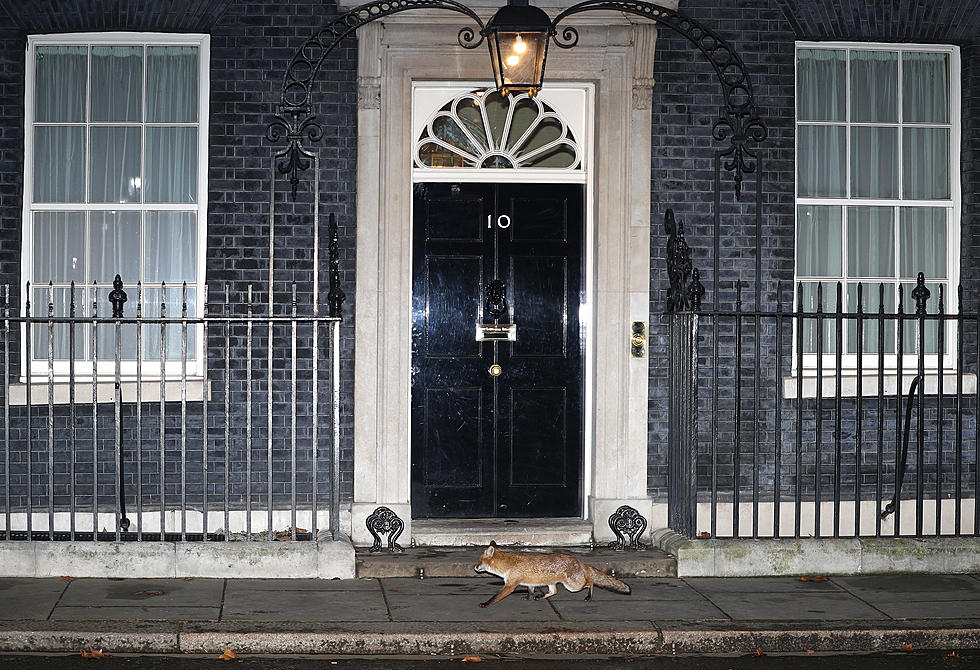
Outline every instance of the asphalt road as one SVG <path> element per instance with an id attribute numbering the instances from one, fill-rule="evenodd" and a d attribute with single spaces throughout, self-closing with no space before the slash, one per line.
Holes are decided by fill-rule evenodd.
<path id="1" fill-rule="evenodd" d="M 805 670 L 817 669 L 850 670 L 966 670 L 980 667 L 980 649 L 952 654 L 944 652 L 912 652 L 885 654 L 846 654 L 715 656 L 665 656 L 626 658 L 591 657 L 545 658 L 471 658 L 463 665 L 464 658 L 367 658 L 252 656 L 225 661 L 217 656 L 151 656 L 109 655 L 97 659 L 85 658 L 79 654 L 47 655 L 0 654 L 0 669 L 37 670 L 45 669 L 72 670 L 79 668 L 90 670 L 116 668 L 128 670 L 202 670 L 228 667 L 243 670 L 272 669 L 277 670 L 349 669 L 380 670 L 438 670 L 452 668 L 496 669 L 559 670 Z"/>

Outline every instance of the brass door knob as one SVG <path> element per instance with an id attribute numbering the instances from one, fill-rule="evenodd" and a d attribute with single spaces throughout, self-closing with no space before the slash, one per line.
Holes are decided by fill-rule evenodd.
<path id="1" fill-rule="evenodd" d="M 502 372 L 502 367 L 498 364 L 494 364 L 490 366 L 488 371 L 491 376 L 495 377 L 499 376 Z"/>

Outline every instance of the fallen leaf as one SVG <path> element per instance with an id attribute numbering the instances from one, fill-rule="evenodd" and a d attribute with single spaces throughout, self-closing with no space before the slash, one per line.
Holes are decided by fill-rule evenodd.
<path id="1" fill-rule="evenodd" d="M 60 579 L 67 581 L 72 581 L 76 578 L 74 578 L 70 576 L 61 576 Z"/>
<path id="2" fill-rule="evenodd" d="M 954 651 L 949 654 L 946 655 L 947 658 L 960 658 L 960 655 L 955 651 Z"/>
<path id="3" fill-rule="evenodd" d="M 698 533 L 698 537 L 710 537 L 711 533 L 707 531 L 703 531 Z"/>
<path id="4" fill-rule="evenodd" d="M 814 654 L 815 652 L 815 651 L 811 649 L 808 649 L 806 650 L 807 654 Z"/>
<path id="5" fill-rule="evenodd" d="M 479 656 L 467 656 L 462 659 L 462 662 L 482 662 L 482 658 Z"/>
<path id="6" fill-rule="evenodd" d="M 105 657 L 104 652 L 100 649 L 96 650 L 91 646 L 86 650 L 84 649 L 80 650 L 80 653 L 83 658 L 92 659 L 97 659 Z"/>
<path id="7" fill-rule="evenodd" d="M 910 643 L 905 643 L 902 648 L 906 651 L 912 651 L 914 650 L 914 646 Z"/>
<path id="8" fill-rule="evenodd" d="M 186 577 L 185 576 L 184 581 L 191 581 L 195 578 L 191 577 Z"/>
<path id="9" fill-rule="evenodd" d="M 801 576 L 799 581 L 810 582 L 824 582 L 828 580 L 827 576 L 820 575 L 818 576 Z"/>
<path id="10" fill-rule="evenodd" d="M 234 659 L 238 656 L 235 652 L 229 649 L 224 649 L 222 654 L 218 657 L 221 659 L 226 661 L 230 661 Z"/>
<path id="11" fill-rule="evenodd" d="M 763 650 L 759 647 L 757 647 L 755 652 L 755 656 L 759 657 L 763 656 Z"/>

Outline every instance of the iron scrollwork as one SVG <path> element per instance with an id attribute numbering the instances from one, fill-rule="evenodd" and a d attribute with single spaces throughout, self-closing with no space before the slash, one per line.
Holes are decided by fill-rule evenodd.
<path id="1" fill-rule="evenodd" d="M 700 280 L 700 272 L 692 266 L 689 244 L 685 240 L 682 223 L 676 221 L 672 208 L 665 211 L 665 230 L 668 236 L 666 261 L 669 284 L 666 305 L 666 313 L 688 311 L 699 312 L 705 289 Z"/>
<path id="2" fill-rule="evenodd" d="M 608 10 L 628 13 L 648 18 L 681 34 L 699 49 L 715 70 L 722 87 L 725 105 L 712 129 L 712 136 L 719 141 L 730 140 L 731 147 L 720 154 L 725 169 L 734 173 L 736 199 L 740 199 L 742 182 L 745 175 L 756 171 L 756 155 L 748 148 L 750 143 L 760 143 L 768 137 L 767 127 L 757 113 L 751 82 L 743 61 L 734 50 L 719 34 L 676 10 L 640 0 L 587 0 L 570 7 L 556 16 L 552 23 L 550 34 L 554 43 L 561 48 L 571 48 L 578 42 L 578 36 L 574 28 L 562 27 L 560 38 L 558 24 L 571 15 L 594 10 Z"/>
<path id="3" fill-rule="evenodd" d="M 403 548 L 395 542 L 404 529 L 404 522 L 389 508 L 380 505 L 366 520 L 366 525 L 374 540 L 373 546 L 368 550 L 373 553 L 382 550 L 381 539 L 380 535 L 384 534 L 388 535 L 387 544 L 387 550 L 391 552 L 402 552 Z"/>
<path id="4" fill-rule="evenodd" d="M 645 518 L 634 508 L 628 505 L 622 505 L 608 518 L 608 523 L 617 539 L 609 544 L 609 547 L 619 551 L 627 549 L 636 550 L 646 550 L 646 545 L 638 541 L 648 526 Z M 625 541 L 628 536 L 629 542 Z"/>
<path id="5" fill-rule="evenodd" d="M 407 10 L 418 9 L 444 9 L 465 14 L 477 24 L 479 28 L 467 27 L 461 28 L 456 39 L 463 48 L 474 49 L 484 42 L 484 24 L 477 14 L 467 7 L 453 0 L 381 0 L 360 5 L 330 21 L 304 42 L 291 59 L 284 78 L 278 112 L 267 126 L 266 137 L 272 143 L 286 142 L 286 147 L 276 155 L 277 170 L 284 175 L 289 175 L 293 199 L 296 197 L 301 173 L 309 168 L 314 156 L 303 144 L 317 142 L 323 137 L 322 129 L 312 112 L 311 92 L 313 83 L 324 60 L 341 41 L 360 27 L 377 19 Z"/>

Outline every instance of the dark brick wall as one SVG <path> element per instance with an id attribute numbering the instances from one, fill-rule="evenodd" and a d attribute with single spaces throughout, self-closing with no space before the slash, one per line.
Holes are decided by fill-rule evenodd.
<path id="1" fill-rule="evenodd" d="M 979 138 L 977 115 L 980 92 L 977 16 L 955 1 L 895 6 L 884 10 L 880 3 L 858 2 L 759 0 L 682 0 L 678 9 L 725 37 L 742 57 L 751 76 L 760 113 L 770 131 L 761 153 L 761 210 L 756 213 L 756 174 L 745 186 L 741 203 L 733 199 L 731 178 L 721 169 L 720 193 L 714 185 L 714 153 L 725 147 L 711 139 L 710 130 L 722 102 L 715 74 L 686 39 L 665 29 L 659 33 L 655 71 L 652 192 L 654 232 L 651 253 L 651 350 L 665 350 L 666 327 L 662 320 L 666 281 L 662 224 L 664 210 L 671 206 L 685 224 L 693 259 L 706 281 L 705 308 L 733 311 L 739 308 L 775 310 L 777 286 L 787 310 L 793 274 L 794 40 L 840 40 L 956 44 L 962 47 L 962 126 L 961 182 L 963 195 L 961 269 L 965 313 L 976 313 L 978 293 L 977 205 Z M 781 486 L 784 492 L 796 489 L 797 404 L 784 400 L 777 440 L 776 421 L 776 379 L 789 375 L 791 346 L 788 323 L 782 335 L 782 360 L 776 360 L 774 320 L 764 318 L 759 339 L 749 318 L 737 333 L 732 318 L 715 325 L 703 319 L 700 365 L 700 449 L 699 484 L 703 497 L 715 477 L 730 499 L 734 484 L 734 451 L 739 450 L 739 487 L 745 501 L 758 481 L 763 499 L 772 497 L 777 441 L 782 452 Z M 838 450 L 842 460 L 840 483 L 845 497 L 852 497 L 855 477 L 862 482 L 862 497 L 874 488 L 880 461 L 887 493 L 894 479 L 895 400 L 884 402 L 883 456 L 877 454 L 878 405 L 844 400 L 839 411 L 833 401 L 803 401 L 801 431 L 803 443 L 799 471 L 804 496 L 812 497 L 816 484 L 815 455 L 819 449 L 822 474 L 820 489 L 833 490 Z M 650 372 L 649 492 L 661 500 L 666 495 L 666 359 L 652 354 Z M 935 396 L 926 402 L 923 480 L 935 487 L 938 433 Z M 956 413 L 947 398 L 943 413 L 942 485 L 947 493 L 953 489 L 955 455 L 950 440 L 955 435 Z M 976 409 L 971 399 L 964 402 L 962 431 L 966 445 L 973 445 Z M 964 481 L 972 482 L 976 468 L 974 454 L 966 449 L 961 463 Z M 972 319 L 963 328 L 966 352 L 976 351 L 976 326 Z M 860 469 L 853 465 L 858 419 L 864 436 Z M 971 354 L 963 364 L 968 371 L 976 371 L 976 356 Z M 814 430 L 818 413 L 823 424 L 819 441 Z M 761 222 L 758 250 L 755 242 L 757 214 Z M 762 273 L 756 277 L 756 252 Z M 719 451 L 712 467 L 711 449 Z"/>
<path id="2" fill-rule="evenodd" d="M 208 197 L 206 271 L 212 314 L 222 314 L 227 290 L 233 314 L 244 315 L 247 290 L 252 287 L 255 316 L 269 314 L 268 285 L 272 153 L 283 150 L 265 140 L 266 126 L 276 111 L 287 63 L 301 43 L 337 12 L 334 4 L 310 0 L 283 2 L 223 0 L 159 3 L 149 2 L 64 3 L 40 1 L 27 8 L 0 1 L 0 7 L 14 19 L 0 28 L 0 222 L 0 281 L 11 283 L 13 304 L 19 304 L 21 199 L 23 178 L 23 115 L 24 51 L 27 33 L 117 30 L 207 33 L 211 36 Z M 319 73 L 311 95 L 324 138 L 318 145 L 319 179 L 309 169 L 294 201 L 286 178 L 276 178 L 273 315 L 286 315 L 291 311 L 292 282 L 296 283 L 297 311 L 301 316 L 313 313 L 314 182 L 320 186 L 319 314 L 325 315 L 328 278 L 326 216 L 336 214 L 340 228 L 341 282 L 347 296 L 341 339 L 341 486 L 343 499 L 351 499 L 353 483 L 352 429 L 356 131 L 356 39 L 350 38 L 338 45 Z M 317 410 L 325 446 L 329 428 L 329 340 L 326 327 L 320 330 L 319 404 L 315 407 L 310 394 L 311 325 L 298 327 L 298 392 L 293 395 L 289 369 L 290 339 L 289 327 L 275 327 L 272 370 L 267 359 L 267 324 L 255 325 L 251 389 L 246 388 L 244 326 L 231 331 L 234 352 L 229 358 L 231 415 L 223 417 L 224 395 L 218 386 L 226 377 L 223 327 L 214 326 L 209 334 L 210 377 L 216 382 L 209 407 L 207 489 L 214 502 L 224 498 L 225 458 L 224 421 L 233 424 L 228 452 L 231 505 L 240 508 L 245 487 L 245 404 L 252 403 L 252 487 L 255 502 L 266 500 L 268 442 L 267 401 L 271 391 L 273 406 L 273 491 L 279 507 L 290 495 L 291 412 L 297 412 L 297 465 L 300 505 L 310 501 L 311 415 Z M 187 404 L 187 492 L 189 503 L 198 509 L 205 486 L 201 465 L 204 460 L 202 403 Z M 158 500 L 159 407 L 145 405 L 142 427 L 144 503 Z M 47 406 L 31 412 L 33 503 L 48 504 Z M 113 425 L 111 404 L 100 406 L 97 453 L 100 505 L 113 508 Z M 92 492 L 92 407 L 77 407 L 75 462 L 80 506 Z M 10 476 L 16 508 L 24 503 L 27 449 L 24 407 L 11 409 Z M 177 403 L 167 403 L 165 461 L 168 505 L 179 501 L 181 410 Z M 68 407 L 55 409 L 55 503 L 66 506 L 70 468 Z M 127 486 L 135 487 L 136 440 L 135 411 L 130 404 L 124 410 Z M 327 497 L 329 446 L 320 454 L 321 509 Z M 18 334 L 12 331 L 11 355 L 16 356 Z"/>

